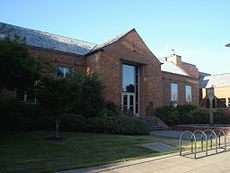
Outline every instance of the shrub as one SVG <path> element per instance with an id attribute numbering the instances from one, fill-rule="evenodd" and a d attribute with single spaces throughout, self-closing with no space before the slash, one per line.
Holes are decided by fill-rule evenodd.
<path id="1" fill-rule="evenodd" d="M 189 104 L 185 104 L 187 105 L 178 105 L 176 108 L 180 114 L 187 114 L 187 113 L 192 111 L 197 108 L 196 106 Z"/>
<path id="2" fill-rule="evenodd" d="M 225 109 L 218 109 L 214 111 L 214 123 L 217 124 L 230 124 L 230 114 L 229 112 L 224 110 Z"/>
<path id="3" fill-rule="evenodd" d="M 197 107 L 193 105 L 178 105 L 177 107 L 171 106 L 164 106 L 156 109 L 156 113 L 167 125 L 172 126 L 180 124 L 190 124 L 194 123 L 199 124 L 204 123 L 208 123 L 209 117 L 209 110 L 206 108 L 201 107 Z"/>
<path id="4" fill-rule="evenodd" d="M 109 116 L 116 116 L 120 115 L 121 111 L 119 107 L 113 103 L 111 102 L 104 102 L 103 105 L 103 107 L 100 111 L 98 115 L 100 116 L 98 117 Z"/>
<path id="5" fill-rule="evenodd" d="M 209 109 L 202 107 L 198 107 L 189 113 L 193 118 L 193 123 L 198 124 L 205 124 L 209 123 Z"/>
<path id="6" fill-rule="evenodd" d="M 144 135 L 149 133 L 149 128 L 138 119 L 136 118 L 132 118 L 121 116 L 105 116 L 103 117 L 97 117 L 88 119 L 88 131 L 94 132 L 105 133 L 119 134 L 138 135 Z"/>
<path id="7" fill-rule="evenodd" d="M 174 125 L 178 124 L 179 120 L 179 115 L 176 107 L 169 105 L 171 106 L 164 106 L 156 109 L 156 113 L 159 118 L 163 120 L 166 124 L 170 126 L 174 126 Z"/>
<path id="8" fill-rule="evenodd" d="M 84 131 L 86 128 L 86 124 L 87 126 L 86 122 L 87 122 L 86 118 L 79 114 L 74 114 L 68 113 L 70 114 L 65 114 L 64 119 L 63 117 L 61 129 L 65 131 Z"/>
<path id="9" fill-rule="evenodd" d="M 12 99 L 8 100 L 0 100 L 0 114 L 1 112 L 0 129 L 3 130 L 27 130 L 32 128 L 35 121 L 39 119 L 39 111 L 37 105 L 29 104 L 25 104 L 22 102 L 16 99 Z"/>

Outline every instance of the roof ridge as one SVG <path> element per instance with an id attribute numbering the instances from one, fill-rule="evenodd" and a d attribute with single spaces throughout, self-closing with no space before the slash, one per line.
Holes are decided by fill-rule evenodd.
<path id="1" fill-rule="evenodd" d="M 210 75 L 211 76 L 215 76 L 226 75 L 230 75 L 230 73 L 220 73 L 222 74 L 218 74 Z"/>
<path id="2" fill-rule="evenodd" d="M 99 51 L 99 50 L 104 48 L 118 41 L 128 34 L 133 31 L 135 31 L 135 28 L 132 29 L 126 32 L 120 34 L 109 39 L 105 41 L 100 44 L 98 44 L 87 54 L 91 54 L 97 51 Z"/>

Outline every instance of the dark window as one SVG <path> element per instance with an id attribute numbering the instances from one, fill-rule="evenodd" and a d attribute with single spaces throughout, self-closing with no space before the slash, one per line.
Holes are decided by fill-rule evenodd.
<path id="1" fill-rule="evenodd" d="M 71 68 L 63 66 L 59 66 L 57 70 L 57 77 L 64 77 L 62 78 L 70 77 L 72 75 L 73 71 Z"/>

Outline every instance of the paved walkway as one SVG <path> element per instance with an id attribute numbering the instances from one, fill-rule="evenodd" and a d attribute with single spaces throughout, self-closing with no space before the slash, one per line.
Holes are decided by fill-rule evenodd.
<path id="1" fill-rule="evenodd" d="M 180 135 L 182 132 L 181 131 L 169 130 L 160 130 L 156 131 L 152 131 L 151 130 L 150 135 L 156 135 L 166 137 L 176 138 L 179 139 Z"/>
<path id="2" fill-rule="evenodd" d="M 148 158 L 125 162 L 119 163 L 100 166 L 83 169 L 79 169 L 59 172 L 60 173 L 82 173 L 97 172 L 120 173 L 230 173 L 230 151 L 227 152 L 221 153 L 198 159 L 194 159 L 186 157 L 178 156 L 178 154 L 174 154 L 157 157 Z"/>

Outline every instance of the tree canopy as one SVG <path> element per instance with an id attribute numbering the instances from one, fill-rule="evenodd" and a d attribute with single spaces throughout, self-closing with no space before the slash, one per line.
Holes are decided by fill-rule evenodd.
<path id="1" fill-rule="evenodd" d="M 38 60 L 30 55 L 28 48 L 24 45 L 17 42 L 17 40 L 12 41 L 8 39 L 0 40 L 0 90 L 3 89 L 13 90 L 17 88 L 17 89 L 21 89 L 26 90 L 30 89 L 34 86 L 34 82 L 40 78 L 41 74 L 41 66 Z"/>

